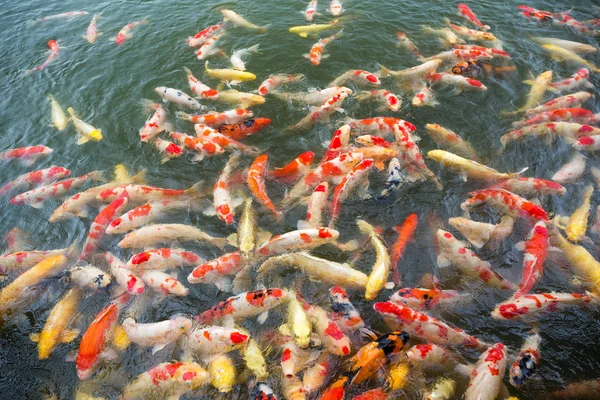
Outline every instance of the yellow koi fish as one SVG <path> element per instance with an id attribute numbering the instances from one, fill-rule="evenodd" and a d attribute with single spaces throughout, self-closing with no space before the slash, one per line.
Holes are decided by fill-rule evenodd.
<path id="1" fill-rule="evenodd" d="M 491 181 L 495 181 L 517 177 L 521 175 L 528 168 L 526 168 L 519 172 L 511 173 L 503 173 L 479 163 L 456 155 L 452 153 L 442 150 L 433 150 L 428 152 L 428 157 L 446 167 L 458 171 L 465 180 L 468 178 L 479 180 Z"/>
<path id="2" fill-rule="evenodd" d="M 205 69 L 208 76 L 215 79 L 219 80 L 223 82 L 230 82 L 230 84 L 234 84 L 245 81 L 252 81 L 256 79 L 256 75 L 252 73 L 245 71 L 241 71 L 230 69 L 209 69 L 209 63 L 207 60 L 205 63 Z"/>

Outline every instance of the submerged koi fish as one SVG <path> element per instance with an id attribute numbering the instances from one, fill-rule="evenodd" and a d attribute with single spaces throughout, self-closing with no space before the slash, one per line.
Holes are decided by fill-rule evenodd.
<path id="1" fill-rule="evenodd" d="M 164 140 L 158 137 L 156 137 L 150 141 L 154 144 L 154 146 L 164 155 L 161 159 L 161 164 L 162 164 L 172 159 L 179 157 L 183 155 L 183 149 L 179 146 L 174 143 L 170 142 L 171 141 Z"/>
<path id="2" fill-rule="evenodd" d="M 46 60 L 42 64 L 37 66 L 32 69 L 25 72 L 26 74 L 30 74 L 34 72 L 40 71 L 46 68 L 59 56 L 60 52 L 60 47 L 56 40 L 49 40 L 48 43 L 49 50 L 49 54 Z"/>
<path id="3" fill-rule="evenodd" d="M 591 93 L 583 91 L 572 94 L 563 96 L 551 100 L 537 107 L 530 109 L 526 111 L 526 115 L 530 117 L 532 115 L 563 108 L 576 107 L 580 107 L 584 103 L 592 98 L 593 96 Z"/>
<path id="4" fill-rule="evenodd" d="M 495 398 L 501 390 L 502 382 L 508 362 L 506 348 L 502 343 L 497 343 L 491 347 L 481 355 L 471 375 L 471 379 L 468 387 L 465 393 L 465 400 L 488 399 Z"/>
<path id="5" fill-rule="evenodd" d="M 376 254 L 376 258 L 370 274 L 367 280 L 365 295 L 365 299 L 370 300 L 374 300 L 387 282 L 387 281 L 391 267 L 391 260 L 385 245 L 380 237 L 376 232 L 374 227 L 370 224 L 363 220 L 357 220 L 358 227 L 361 232 L 369 237 L 370 242 L 374 249 Z"/>
<path id="6" fill-rule="evenodd" d="M 500 189 L 485 189 L 469 193 L 472 197 L 461 204 L 461 209 L 468 212 L 473 208 L 485 204 L 489 204 L 507 214 L 514 216 L 522 216 L 534 221 L 549 221 L 546 211 L 541 207 L 513 193 Z"/>
<path id="7" fill-rule="evenodd" d="M 556 195 L 561 196 L 566 193 L 566 188 L 552 180 L 546 180 L 535 178 L 518 177 L 509 179 L 496 183 L 495 187 L 503 189 L 521 196 Z"/>
<path id="8" fill-rule="evenodd" d="M 209 99 L 214 100 L 218 99 L 219 95 L 217 91 L 211 88 L 203 83 L 195 77 L 189 68 L 184 67 L 184 72 L 185 70 L 188 80 L 188 84 L 191 91 L 199 97 Z"/>
<path id="9" fill-rule="evenodd" d="M 581 108 L 561 108 L 538 113 L 531 116 L 525 120 L 512 122 L 513 127 L 517 128 L 529 125 L 540 124 L 548 122 L 565 122 L 588 123 L 589 118 L 594 115 L 592 111 Z"/>
<path id="10" fill-rule="evenodd" d="M 313 20 L 314 16 L 317 12 L 317 7 L 318 1 L 316 0 L 311 0 L 308 4 L 304 12 L 303 13 L 307 21 L 310 22 Z"/>
<path id="11" fill-rule="evenodd" d="M 69 176 L 71 171 L 65 168 L 57 166 L 52 166 L 45 169 L 33 171 L 19 176 L 12 181 L 0 187 L 0 195 L 4 194 L 10 191 L 23 189 L 30 190 L 30 189 L 50 184 L 58 180 Z"/>
<path id="12" fill-rule="evenodd" d="M 428 152 L 427 156 L 443 166 L 459 172 L 465 181 L 468 178 L 494 182 L 495 181 L 519 177 L 523 173 L 529 168 L 526 168 L 521 171 L 513 173 L 501 173 L 492 168 L 489 167 L 472 160 L 467 159 L 443 150 L 433 150 Z"/>
<path id="13" fill-rule="evenodd" d="M 469 6 L 463 3 L 457 4 L 458 15 L 464 18 L 478 27 L 485 31 L 490 29 L 490 27 L 482 24 L 478 18 L 474 13 L 469 7 Z"/>
<path id="14" fill-rule="evenodd" d="M 131 22 L 121 28 L 116 37 L 111 39 L 115 41 L 117 45 L 122 46 L 125 41 L 129 39 L 133 36 L 131 32 L 133 29 L 139 25 L 144 25 L 148 23 L 148 19 L 144 18 L 144 19 L 136 21 Z"/>
<path id="15" fill-rule="evenodd" d="M 402 104 L 402 102 L 398 96 L 388 90 L 382 89 L 378 90 L 374 89 L 367 92 L 363 92 L 354 97 L 358 100 L 360 100 L 368 98 L 372 98 L 377 100 L 384 104 L 386 108 L 394 112 L 399 110 Z"/>
<path id="16" fill-rule="evenodd" d="M 423 57 L 419 50 L 414 44 L 410 38 L 403 32 L 398 31 L 396 34 L 398 42 L 395 46 L 405 51 L 409 51 L 418 59 Z"/>
<path id="17" fill-rule="evenodd" d="M 229 318 L 231 318 L 235 321 L 241 321 L 258 315 L 258 321 L 262 323 L 267 319 L 269 310 L 282 304 L 287 301 L 288 293 L 278 288 L 271 288 L 247 292 L 229 298 L 208 309 L 197 316 L 196 320 L 201 323 L 211 323 Z"/>
<path id="18" fill-rule="evenodd" d="M 133 318 L 129 317 L 121 322 L 127 336 L 128 340 L 142 347 L 152 347 L 153 354 L 159 351 L 171 343 L 176 341 L 190 330 L 192 326 L 192 320 L 185 317 L 174 317 L 170 319 L 158 322 L 144 324 L 136 322 Z"/>
<path id="19" fill-rule="evenodd" d="M 34 146 L 29 146 L 18 148 L 8 149 L 0 153 L 0 160 L 6 161 L 15 159 L 21 161 L 24 165 L 28 166 L 32 165 L 39 159 L 47 156 L 53 152 L 53 149 L 45 146 L 39 145 Z"/>
<path id="20" fill-rule="evenodd" d="M 32 21 L 32 24 L 35 24 L 41 22 L 53 21 L 54 20 L 70 18 L 81 16 L 88 15 L 89 13 L 85 11 L 69 11 L 40 18 Z"/>
<path id="21" fill-rule="evenodd" d="M 549 292 L 551 293 L 529 294 L 523 295 L 517 298 L 513 297 L 505 302 L 498 304 L 491 314 L 493 319 L 504 320 L 516 320 L 520 319 L 525 321 L 538 319 L 540 314 L 546 312 L 553 312 L 557 311 L 561 308 L 574 305 L 581 305 L 591 303 L 598 300 L 593 295 L 574 293 L 563 293 Z"/>
<path id="22" fill-rule="evenodd" d="M 125 193 L 111 202 L 111 203 L 101 210 L 92 223 L 81 253 L 79 256 L 79 260 L 84 260 L 89 258 L 92 254 L 96 252 L 98 246 L 107 228 L 112 221 L 121 214 L 122 210 L 127 206 L 129 199 L 126 191 Z"/>
<path id="23" fill-rule="evenodd" d="M 426 124 L 425 129 L 434 141 L 439 145 L 449 151 L 467 159 L 478 161 L 478 157 L 472 146 L 466 141 L 462 139 L 460 135 L 452 131 L 437 124 Z"/>
<path id="24" fill-rule="evenodd" d="M 321 123 L 329 121 L 330 116 L 337 112 L 344 112 L 341 106 L 348 97 L 350 95 L 345 91 L 340 91 L 317 108 L 314 109 L 306 116 L 296 124 L 289 129 L 294 130 L 306 130 L 318 123 Z"/>
<path id="25" fill-rule="evenodd" d="M 323 51 L 328 44 L 342 36 L 343 32 L 343 29 L 333 35 L 322 39 L 321 39 L 316 43 L 312 46 L 309 53 L 304 55 L 305 58 L 309 59 L 312 64 L 316 66 L 320 64 L 321 60 L 330 56 L 328 55 L 323 55 Z"/>
<path id="26" fill-rule="evenodd" d="M 176 112 L 178 118 L 190 121 L 196 124 L 201 124 L 216 128 L 219 126 L 226 124 L 235 124 L 253 117 L 253 111 L 242 109 L 234 109 L 223 112 L 213 112 L 202 115 L 192 115 L 182 112 Z"/>
<path id="27" fill-rule="evenodd" d="M 203 137 L 195 137 L 179 132 L 171 132 L 170 135 L 173 139 L 181 144 L 186 148 L 197 153 L 192 159 L 193 162 L 199 162 L 205 159 L 204 158 L 213 156 L 224 153 L 224 149 L 215 142 L 207 140 Z"/>
<path id="28" fill-rule="evenodd" d="M 262 96 L 272 92 L 282 86 L 291 83 L 301 81 L 306 77 L 302 74 L 297 74 L 293 75 L 285 74 L 274 74 L 269 76 L 266 80 L 262 82 L 258 89 L 258 94 Z"/>
<path id="29" fill-rule="evenodd" d="M 226 9 L 221 9 L 221 13 L 223 14 L 224 20 L 229 22 L 236 26 L 241 27 L 257 30 L 259 33 L 265 32 L 267 27 L 265 26 L 260 27 L 253 24 L 246 20 L 234 11 Z"/>
<path id="30" fill-rule="evenodd" d="M 141 278 L 135 275 L 127 268 L 125 263 L 110 252 L 104 252 L 104 259 L 108 264 L 111 273 L 118 285 L 132 295 L 138 295 L 144 293 L 145 289 L 145 285 Z"/>
<path id="31" fill-rule="evenodd" d="M 142 227 L 127 234 L 117 245 L 122 248 L 149 248 L 161 243 L 168 243 L 176 241 L 181 242 L 208 242 L 222 249 L 227 243 L 227 239 L 214 237 L 193 226 L 181 224 L 154 224 Z"/>
<path id="32" fill-rule="evenodd" d="M 84 38 L 91 44 L 93 44 L 102 33 L 98 31 L 97 26 L 97 20 L 99 16 L 99 14 L 95 14 L 90 22 L 85 35 L 82 37 Z"/>

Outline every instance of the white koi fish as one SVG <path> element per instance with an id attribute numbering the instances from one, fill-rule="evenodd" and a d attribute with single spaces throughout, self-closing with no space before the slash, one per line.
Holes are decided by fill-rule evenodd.
<path id="1" fill-rule="evenodd" d="M 190 108 L 197 110 L 202 110 L 204 107 L 196 100 L 190 96 L 180 90 L 166 87 L 156 87 L 155 92 L 160 96 L 161 96 L 164 102 L 169 101 Z"/>
<path id="2" fill-rule="evenodd" d="M 233 52 L 230 58 L 230 61 L 234 69 L 242 71 L 245 71 L 246 69 L 244 61 L 242 60 L 242 56 L 248 55 L 252 53 L 259 53 L 259 44 L 257 44 L 247 48 L 239 49 Z"/>

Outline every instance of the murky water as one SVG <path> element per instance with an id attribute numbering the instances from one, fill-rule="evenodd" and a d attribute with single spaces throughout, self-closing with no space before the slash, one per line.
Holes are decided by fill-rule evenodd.
<path id="1" fill-rule="evenodd" d="M 151 145 L 140 144 L 138 131 L 147 118 L 139 99 L 158 99 L 153 88 L 163 86 L 187 89 L 184 65 L 203 80 L 203 63 L 197 60 L 183 39 L 221 19 L 220 11 L 211 9 L 218 1 L 201 2 L 121 1 L 117 2 L 47 1 L 9 2 L 0 11 L 1 40 L 0 83 L 0 150 L 40 143 L 53 148 L 55 153 L 36 164 L 36 169 L 61 164 L 77 176 L 93 170 L 110 170 L 119 162 L 132 171 L 147 169 L 150 185 L 185 189 L 201 179 L 212 185 L 228 156 L 215 157 L 194 165 L 187 155 L 160 165 L 160 157 Z M 220 45 L 226 52 L 260 43 L 260 54 L 253 55 L 245 66 L 259 77 L 256 82 L 242 84 L 239 90 L 252 91 L 271 73 L 302 73 L 308 78 L 295 89 L 321 88 L 348 69 L 378 70 L 378 63 L 397 70 L 416 65 L 415 58 L 396 50 L 396 30 L 407 32 L 426 56 L 442 50 L 436 38 L 421 33 L 421 24 L 442 25 L 442 18 L 455 16 L 455 4 L 443 1 L 345 1 L 345 36 L 326 49 L 332 55 L 315 68 L 303 57 L 314 41 L 286 32 L 291 25 L 304 25 L 304 1 L 267 1 L 239 1 L 227 5 L 257 25 L 271 25 L 263 35 L 236 28 L 230 29 Z M 484 163 L 504 172 L 530 167 L 526 175 L 548 179 L 570 156 L 569 146 L 561 142 L 548 146 L 536 140 L 512 146 L 498 157 L 499 138 L 510 129 L 510 120 L 500 118 L 500 111 L 516 108 L 529 88 L 520 82 L 549 69 L 562 78 L 572 75 L 577 67 L 554 62 L 527 36 L 551 36 L 598 45 L 596 41 L 561 28 L 530 23 L 516 12 L 517 1 L 473 1 L 470 6 L 504 44 L 518 70 L 507 79 L 484 78 L 487 93 L 441 94 L 439 108 L 412 108 L 407 94 L 401 111 L 394 114 L 416 124 L 422 140 L 419 144 L 423 152 L 437 147 L 424 132 L 425 123 L 438 123 L 463 135 L 474 146 Z M 462 214 L 459 206 L 469 191 L 479 186 L 429 163 L 444 185 L 442 193 L 429 183 L 408 187 L 386 200 L 347 201 L 338 225 L 343 241 L 359 236 L 354 222 L 357 215 L 378 226 L 391 227 L 400 223 L 411 213 L 417 213 L 421 221 L 414 241 L 408 247 L 400 265 L 405 286 L 418 288 L 423 273 L 437 272 L 430 224 Z M 64 360 L 79 342 L 59 346 L 48 361 L 37 361 L 35 344 L 27 336 L 40 331 L 61 290 L 60 283 L 50 282 L 48 291 L 21 317 L 0 332 L 0 398 L 38 398 L 50 392 L 61 398 L 71 398 L 78 383 L 74 364 Z M 539 329 L 542 338 L 542 361 L 538 376 L 520 392 L 510 389 L 520 398 L 544 398 L 543 393 L 575 380 L 597 378 L 600 356 L 595 347 L 600 338 L 597 310 L 571 309 L 542 318 Z M 330 124 L 319 125 L 304 134 L 285 130 L 306 115 L 308 109 L 270 97 L 265 104 L 252 108 L 256 116 L 272 118 L 271 126 L 245 141 L 269 154 L 271 166 L 281 166 L 303 151 L 313 150 L 319 160 L 335 127 L 347 116 L 337 113 Z M 509 295 L 500 291 L 462 283 L 454 277 L 447 277 L 448 287 L 473 293 L 472 302 L 441 313 L 442 318 L 489 343 L 502 341 L 516 352 L 530 329 L 526 324 L 493 321 L 488 313 Z M 53 224 L 46 221 L 59 203 L 50 201 L 42 210 L 9 205 L 7 197 L 0 199 L 1 235 L 16 226 L 31 232 L 43 248 L 61 248 L 85 238 L 91 220 L 76 218 Z M 170 354 L 153 355 L 132 344 L 118 363 L 111 364 L 101 373 L 106 379 L 98 395 L 115 398 L 124 384 L 157 363 L 170 360 Z M 169 298 L 145 314 L 141 322 L 157 321 L 178 313 L 195 315 L 228 296 L 207 285 L 189 285 L 191 292 L 186 298 Z M 81 117 L 104 131 L 103 141 L 77 146 L 73 126 L 61 132 L 50 126 L 49 93 L 64 106 L 73 106 Z M 518 224 L 514 233 L 498 251 L 479 254 L 513 282 L 521 280 L 521 254 L 512 245 L 526 236 L 529 226 Z M 545 198 L 543 205 L 551 214 L 570 214 L 579 203 L 582 187 L 593 179 L 586 174 L 580 183 L 568 186 L 569 194 L 561 198 Z M 215 218 L 192 212 L 175 214 L 167 221 L 193 224 L 214 235 L 226 236 L 234 231 Z M 537 291 L 572 291 L 571 272 L 549 262 Z M 593 19 L 592 1 L 535 1 L 529 6 L 552 11 L 572 10 L 577 19 Z M 284 222 L 276 223 L 261 210 L 260 227 L 277 234 L 295 229 L 297 219 L 305 219 L 304 207 L 287 210 Z M 77 326 L 83 331 L 110 297 L 101 293 L 89 297 L 81 304 Z M 44 71 L 25 77 L 22 72 L 44 62 L 48 39 L 56 39 L 62 48 L 59 58 Z M 125 23 L 147 17 L 150 22 L 133 30 L 133 37 L 120 47 L 110 40 Z M 345 102 L 346 115 L 357 118 L 381 115 L 374 103 Z M 374 329 L 387 330 L 358 291 L 350 295 Z M 32 19 L 71 10 L 88 10 L 89 16 L 30 25 Z M 93 46 L 82 38 L 92 14 L 102 12 L 98 25 L 103 34 Z M 7 182 L 29 170 L 17 163 L 5 163 L 0 171 L 0 182 Z M 315 302 L 326 299 L 326 285 L 306 283 L 305 288 Z M 169 118 L 178 129 L 192 132 L 192 125 L 175 119 L 176 105 L 168 104 Z M 212 246 L 188 247 L 209 259 L 221 255 Z M 373 259 L 368 251 L 354 266 L 367 272 Z M 328 248 L 317 253 L 343 262 L 349 257 Z M 269 184 L 269 192 L 276 201 L 284 196 L 284 187 Z M 239 384 L 229 398 L 246 398 L 247 384 Z M 116 239 L 107 238 L 104 248 L 117 252 Z M 282 319 L 276 309 L 267 325 L 275 326 Z M 211 65 L 227 66 L 227 59 L 212 57 Z M 373 177 L 372 192 L 381 189 L 382 178 Z M 214 390 L 208 389 L 196 398 L 218 396 Z M 595 99 L 587 107 L 600 112 L 600 106 Z M 392 291 L 384 290 L 377 299 L 386 300 Z M 594 155 L 588 156 L 589 165 L 600 165 Z M 178 275 L 184 283 L 190 269 L 185 269 Z M 600 56 L 591 54 L 588 59 L 600 65 Z M 205 76 L 204 81 L 214 87 L 218 83 Z M 328 3 L 322 0 L 319 8 L 323 13 Z M 122 250 L 120 257 L 126 260 L 131 254 Z M 329 16 L 320 16 L 316 22 L 328 21 Z M 597 86 L 600 82 L 594 75 L 590 80 Z M 415 393 L 407 391 L 406 398 L 415 398 Z M 592 198 L 594 210 L 599 197 Z M 390 80 L 383 87 L 392 88 Z"/>

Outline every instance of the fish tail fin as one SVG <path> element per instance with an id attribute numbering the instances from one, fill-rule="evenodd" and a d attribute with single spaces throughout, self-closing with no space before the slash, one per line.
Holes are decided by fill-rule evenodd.
<path id="1" fill-rule="evenodd" d="M 203 189 L 204 183 L 204 181 L 199 181 L 191 187 L 185 191 L 185 194 L 189 196 L 196 196 L 201 195 L 205 193 L 205 190 Z"/>
<path id="2" fill-rule="evenodd" d="M 192 75 L 192 72 L 188 67 L 184 66 L 183 69 L 189 77 L 190 76 Z"/>
<path id="3" fill-rule="evenodd" d="M 104 171 L 98 170 L 97 171 L 93 171 L 89 173 L 88 174 L 89 178 L 94 181 L 102 181 L 103 179 L 103 175 Z"/>
<path id="4" fill-rule="evenodd" d="M 359 218 L 356 222 L 359 229 L 363 234 L 370 235 L 377 235 L 377 234 L 373 226 L 367 222 Z"/>
<path id="5" fill-rule="evenodd" d="M 210 70 L 208 66 L 209 66 L 209 62 L 207 59 L 205 62 L 205 70 L 208 71 Z"/>
<path id="6" fill-rule="evenodd" d="M 192 119 L 191 115 L 185 112 L 179 111 L 177 111 L 176 114 L 177 118 L 184 120 L 191 121 Z"/>
<path id="7" fill-rule="evenodd" d="M 145 112 L 150 113 L 155 111 L 160 105 L 151 100 L 147 99 L 142 99 L 141 102 Z"/>
<path id="8" fill-rule="evenodd" d="M 390 70 L 386 67 L 380 64 L 379 65 L 380 70 L 379 73 L 379 77 L 382 78 L 386 78 L 390 76 Z"/>
<path id="9" fill-rule="evenodd" d="M 301 81 L 301 80 L 305 79 L 305 75 L 301 73 L 299 74 L 293 75 L 292 79 L 291 80 L 295 82 L 297 81 Z"/>
<path id="10" fill-rule="evenodd" d="M 144 17 L 141 21 L 140 19 L 140 24 L 147 24 L 149 23 L 149 19 L 146 17 Z"/>
<path id="11" fill-rule="evenodd" d="M 451 23 L 452 22 L 448 19 L 450 18 L 444 17 L 442 21 L 445 25 L 450 25 Z"/>
<path id="12" fill-rule="evenodd" d="M 491 29 L 492 28 L 488 25 L 485 25 L 481 26 L 481 28 L 483 31 L 487 31 Z"/>
<path id="13" fill-rule="evenodd" d="M 68 107 L 67 110 L 67 112 L 71 115 L 69 116 L 74 117 L 76 115 L 74 109 L 72 107 Z"/>
<path id="14" fill-rule="evenodd" d="M 256 44 L 252 46 L 247 49 L 248 51 L 256 53 L 260 53 L 259 50 L 260 44 Z"/>
<path id="15" fill-rule="evenodd" d="M 530 168 L 529 167 L 525 167 L 520 171 L 513 173 L 511 173 L 509 174 L 510 178 L 515 178 L 520 176 L 526 171 Z"/>

